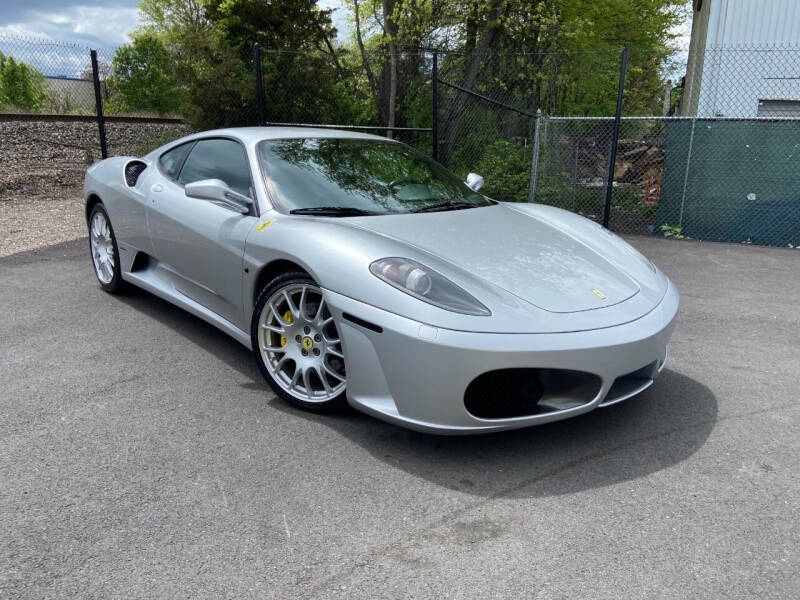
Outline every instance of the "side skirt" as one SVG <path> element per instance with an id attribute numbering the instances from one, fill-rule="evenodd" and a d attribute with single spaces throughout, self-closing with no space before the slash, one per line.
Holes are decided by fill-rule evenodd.
<path id="1" fill-rule="evenodd" d="M 171 303 L 214 326 L 235 339 L 247 348 L 252 350 L 250 335 L 225 319 L 176 290 L 165 269 L 161 268 L 156 260 L 151 258 L 148 268 L 132 272 L 123 270 L 122 279 L 143 289 Z"/>

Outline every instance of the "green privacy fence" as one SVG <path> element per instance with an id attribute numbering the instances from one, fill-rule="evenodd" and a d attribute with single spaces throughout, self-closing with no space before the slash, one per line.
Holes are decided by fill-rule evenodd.
<path id="1" fill-rule="evenodd" d="M 749 243 L 774 246 L 800 245 L 800 120 L 734 119 L 698 119 L 667 119 L 665 125 L 663 184 L 655 217 L 654 230 L 698 239 Z"/>
<path id="2" fill-rule="evenodd" d="M 615 162 L 609 228 L 616 232 L 775 246 L 800 246 L 800 119 L 657 117 L 623 117 Z M 538 175 L 535 182 L 535 200 L 576 212 L 598 222 L 602 220 L 612 122 L 611 117 L 550 117 L 542 120 Z M 520 192 L 513 200 L 525 201 Z"/>

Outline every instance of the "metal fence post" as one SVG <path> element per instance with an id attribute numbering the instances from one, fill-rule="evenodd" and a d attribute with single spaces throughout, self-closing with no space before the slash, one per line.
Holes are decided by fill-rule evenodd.
<path id="1" fill-rule="evenodd" d="M 667 80 L 664 87 L 664 95 L 663 112 L 663 116 L 668 116 L 670 111 L 671 106 L 672 84 L 672 80 Z"/>
<path id="2" fill-rule="evenodd" d="M 575 135 L 572 175 L 571 179 L 572 197 L 572 210 L 575 211 L 577 202 L 578 190 L 578 180 L 579 158 L 580 143 L 579 138 Z"/>
<path id="3" fill-rule="evenodd" d="M 432 74 L 432 155 L 434 160 L 438 160 L 438 74 L 438 54 L 435 50 L 433 53 Z"/>
<path id="4" fill-rule="evenodd" d="M 535 202 L 535 198 L 538 174 L 539 155 L 540 143 L 540 133 L 542 118 L 542 114 L 541 109 L 537 109 L 535 120 L 531 167 L 527 202 L 531 203 Z"/>
<path id="5" fill-rule="evenodd" d="M 696 120 L 697 120 L 695 116 L 692 120 L 692 125 L 690 135 L 683 185 L 680 210 L 678 226 L 682 228 L 682 222 L 684 211 L 685 201 L 690 167 L 691 163 L 693 147 L 693 140 L 695 132 Z"/>
<path id="6" fill-rule="evenodd" d="M 628 58 L 628 47 L 624 46 L 622 51 L 615 117 L 613 127 L 611 145 L 609 156 L 603 219 L 603 226 L 608 227 L 610 219 L 610 212 L 617 147 L 619 136 L 621 114 L 623 102 L 624 87 Z"/>
<path id="7" fill-rule="evenodd" d="M 98 63 L 96 50 L 91 49 L 90 52 L 95 98 L 96 110 L 99 132 L 101 155 L 104 160 L 108 157 L 106 131 L 103 113 L 102 99 L 100 83 Z"/>
<path id="8" fill-rule="evenodd" d="M 256 42 L 253 49 L 254 57 L 254 71 L 256 92 L 257 114 L 257 122 L 259 126 L 263 126 L 266 124 L 265 115 L 265 102 L 263 86 L 263 82 L 261 48 L 260 44 Z"/>

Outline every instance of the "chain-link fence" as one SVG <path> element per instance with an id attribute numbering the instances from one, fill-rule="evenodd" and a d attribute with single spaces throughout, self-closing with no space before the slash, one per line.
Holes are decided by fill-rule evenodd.
<path id="1" fill-rule="evenodd" d="M 800 47 L 756 46 L 737 46 L 733 47 L 711 47 L 690 55 L 683 84 L 679 113 L 685 116 L 740 118 L 800 118 Z"/>
<path id="2" fill-rule="evenodd" d="M 342 49 L 335 53 L 257 50 L 256 56 L 260 55 L 263 105 L 262 123 L 266 125 L 319 126 L 349 129 L 390 136 L 415 147 L 428 154 L 432 153 L 432 93 L 431 76 L 433 52 L 405 52 L 394 57 L 382 52 L 355 52 Z M 394 58 L 397 75 L 392 87 L 383 74 L 389 71 L 386 63 Z M 389 106 L 395 106 L 391 115 Z"/>
<path id="3" fill-rule="evenodd" d="M 299 52 L 263 50 L 245 45 L 223 58 L 200 57 L 177 63 L 153 39 L 116 48 L 97 48 L 94 69 L 88 47 L 0 35 L 0 157 L 4 164 L 0 190 L 5 196 L 75 193 L 86 165 L 101 157 L 97 105 L 102 105 L 109 154 L 139 155 L 185 133 L 217 127 L 274 124 L 338 126 L 391 136 L 431 154 L 462 178 L 472 171 L 485 176 L 485 193 L 499 200 L 544 202 L 577 212 L 620 232 L 773 245 L 800 245 L 800 175 L 795 167 L 800 123 L 800 48 L 714 48 L 690 57 L 686 77 L 674 86 L 664 85 L 663 57 L 634 48 L 622 58 L 620 48 L 563 52 L 436 52 L 415 50 L 391 54 L 342 48 Z M 620 79 L 625 98 L 618 107 Z"/>
<path id="4" fill-rule="evenodd" d="M 608 168 L 614 121 L 613 117 L 551 117 L 540 120 L 541 137 L 538 175 L 533 194 L 535 201 L 565 208 L 599 222 L 603 221 L 607 194 Z M 653 233 L 654 229 L 654 217 L 659 200 L 665 151 L 663 118 L 622 117 L 610 197 L 609 227 L 616 231 L 628 233 Z"/>
<path id="5" fill-rule="evenodd" d="M 795 167 L 800 150 L 800 48 L 712 48 L 690 61 L 687 76 L 675 90 L 665 89 L 664 108 L 671 116 L 622 116 L 609 195 L 609 226 L 613 231 L 671 237 L 795 247 L 800 246 L 800 171 Z M 535 201 L 561 206 L 602 223 L 605 205 L 613 125 L 613 117 L 546 117 L 541 120 L 541 142 L 537 149 L 539 168 L 534 187 Z M 631 91 L 631 83 L 626 81 L 625 99 Z"/>
<path id="6" fill-rule="evenodd" d="M 0 175 L 0 198 L 4 200 L 31 199 L 54 200 L 79 197 L 85 168 L 103 157 L 104 145 L 107 155 L 140 155 L 189 131 L 181 118 L 173 114 L 160 114 L 152 110 L 134 109 L 122 103 L 119 84 L 114 75 L 129 67 L 119 64 L 119 48 L 97 48 L 94 69 L 90 48 L 75 44 L 3 34 L 0 38 L 0 161 L 3 165 Z M 97 111 L 98 101 L 103 110 L 105 136 L 101 137 Z"/>
<path id="7" fill-rule="evenodd" d="M 676 117 L 622 117 L 610 201 L 610 229 L 618 232 L 778 246 L 800 246 L 800 172 L 797 168 L 797 159 L 800 154 L 800 119 L 739 119 Z M 535 201 L 558 206 L 581 214 L 600 223 L 603 217 L 613 118 L 553 118 L 542 118 L 539 171 L 535 187 Z"/>
<path id="8" fill-rule="evenodd" d="M 619 68 L 620 49 L 606 49 L 589 52 L 485 53 L 444 53 L 439 58 L 438 159 L 462 177 L 472 170 L 485 175 L 488 193 L 499 199 L 511 201 L 527 201 L 530 176 L 535 117 L 538 109 L 545 114 L 613 114 Z"/>
<path id="9" fill-rule="evenodd" d="M 16 36 L 0 35 L 0 69 L 2 73 L 2 87 L 0 91 L 0 111 L 7 113 L 15 112 L 72 115 L 95 115 L 95 98 L 89 49 L 78 45 Z"/>

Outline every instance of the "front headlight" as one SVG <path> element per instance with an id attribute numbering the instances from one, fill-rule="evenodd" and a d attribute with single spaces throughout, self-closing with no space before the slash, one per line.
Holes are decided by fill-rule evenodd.
<path id="1" fill-rule="evenodd" d="M 405 258 L 393 257 L 377 260 L 370 265 L 370 271 L 376 276 L 396 288 L 414 297 L 431 304 L 450 311 L 477 316 L 486 316 L 491 315 L 491 311 L 467 292 L 443 276 L 429 268 L 415 261 Z"/>

